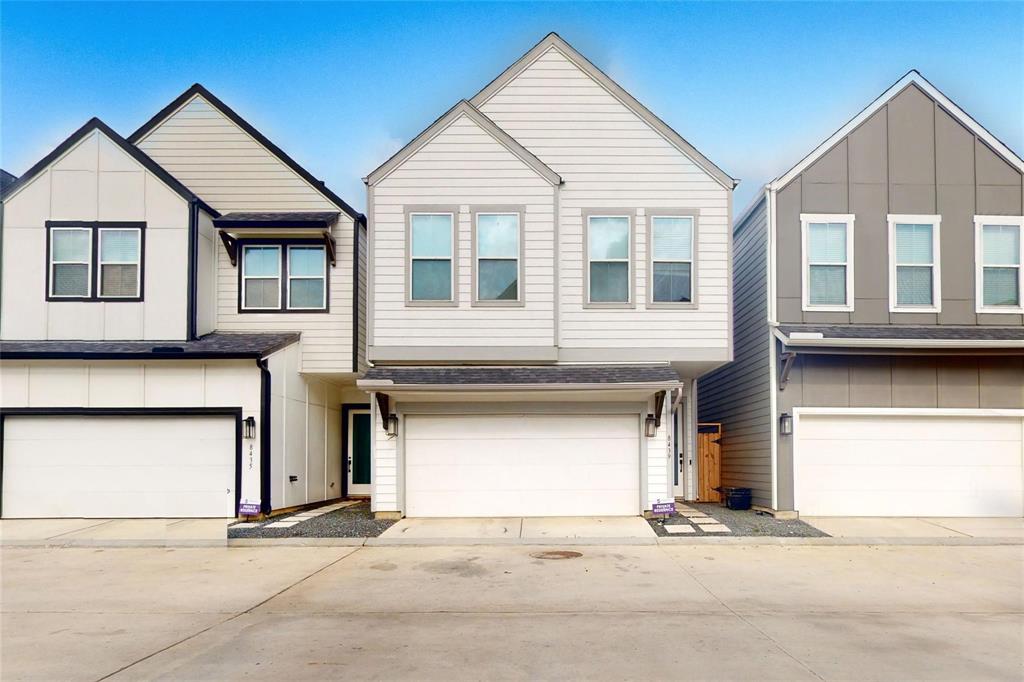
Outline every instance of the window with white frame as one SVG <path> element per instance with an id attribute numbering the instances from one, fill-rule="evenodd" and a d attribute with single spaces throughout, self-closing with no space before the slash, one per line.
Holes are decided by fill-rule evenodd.
<path id="1" fill-rule="evenodd" d="M 476 268 L 476 300 L 480 302 L 519 302 L 520 256 L 520 235 L 519 213 L 476 213 L 476 242 L 475 246 Z"/>
<path id="2" fill-rule="evenodd" d="M 854 307 L 854 216 L 847 214 L 801 214 L 802 261 L 802 308 L 807 311 L 852 311 Z"/>
<path id="3" fill-rule="evenodd" d="M 281 245 L 242 245 L 241 292 L 241 309 L 246 310 L 279 310 L 281 306 Z"/>
<path id="4" fill-rule="evenodd" d="M 141 292 L 141 230 L 134 228 L 123 229 L 119 228 L 99 228 L 98 236 L 99 246 L 99 297 L 104 298 L 138 298 Z"/>
<path id="5" fill-rule="evenodd" d="M 631 221 L 629 216 L 589 215 L 587 219 L 587 246 L 588 302 L 599 304 L 627 304 L 631 302 Z"/>
<path id="6" fill-rule="evenodd" d="M 289 245 L 288 250 L 287 281 L 288 310 L 323 310 L 326 306 L 327 288 L 325 247 L 316 245 Z"/>
<path id="7" fill-rule="evenodd" d="M 941 218 L 936 215 L 890 215 L 888 219 L 889 227 L 889 274 L 890 312 L 938 312 L 941 307 L 941 291 L 939 247 L 940 241 L 939 227 Z"/>
<path id="8" fill-rule="evenodd" d="M 55 227 L 50 230 L 50 280 L 49 295 L 54 298 L 88 298 L 91 293 L 92 269 L 92 230 L 88 228 Z"/>
<path id="9" fill-rule="evenodd" d="M 448 302 L 454 300 L 453 279 L 453 247 L 454 213 L 411 213 L 409 217 L 410 225 L 409 300 L 413 302 Z"/>
<path id="10" fill-rule="evenodd" d="M 694 216 L 652 215 L 651 220 L 651 302 L 656 303 L 688 303 L 693 301 Z"/>
<path id="11" fill-rule="evenodd" d="M 976 310 L 980 313 L 1024 313 L 1024 279 L 1021 272 L 1024 255 L 1024 216 L 975 216 L 976 258 Z"/>

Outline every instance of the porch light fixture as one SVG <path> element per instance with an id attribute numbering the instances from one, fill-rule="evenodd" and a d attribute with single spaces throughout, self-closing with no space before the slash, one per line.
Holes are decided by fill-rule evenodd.
<path id="1" fill-rule="evenodd" d="M 385 428 L 386 435 L 389 437 L 396 437 L 398 434 L 398 417 L 394 414 L 389 414 L 386 419 Z"/>
<path id="2" fill-rule="evenodd" d="M 786 412 L 780 413 L 779 422 L 779 433 L 783 436 L 790 436 L 793 432 L 793 418 L 792 414 Z"/>
<path id="3" fill-rule="evenodd" d="M 243 419 L 244 433 L 244 437 L 247 439 L 252 439 L 256 437 L 256 420 L 252 415 Z"/>
<path id="4" fill-rule="evenodd" d="M 656 416 L 649 414 L 645 420 L 645 437 L 651 438 L 656 435 L 658 426 Z"/>

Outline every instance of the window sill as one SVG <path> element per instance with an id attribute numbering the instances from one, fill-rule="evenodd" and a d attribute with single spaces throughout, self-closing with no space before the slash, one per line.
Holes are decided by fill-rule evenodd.
<path id="1" fill-rule="evenodd" d="M 435 308 L 458 307 L 458 301 L 453 300 L 445 301 L 410 300 L 405 301 L 405 307 L 416 307 Z"/>
<path id="2" fill-rule="evenodd" d="M 635 309 L 637 304 L 628 302 L 627 303 L 605 302 L 584 302 L 582 305 L 583 309 Z"/>
<path id="3" fill-rule="evenodd" d="M 941 306 L 901 307 L 890 306 L 889 311 L 891 313 L 900 313 L 907 314 L 905 313 L 933 314 L 941 313 Z"/>
<path id="4" fill-rule="evenodd" d="M 804 304 L 802 307 L 802 312 L 835 312 L 850 313 L 854 312 L 854 306 L 850 305 L 838 306 L 813 306 Z"/>
<path id="5" fill-rule="evenodd" d="M 484 301 L 474 300 L 471 304 L 472 307 L 489 308 L 510 308 L 525 307 L 525 301 L 520 300 L 518 301 Z"/>
<path id="6" fill-rule="evenodd" d="M 647 309 L 660 310 L 696 310 L 699 306 L 696 301 L 684 302 L 663 302 L 649 301 L 645 304 Z"/>
<path id="7" fill-rule="evenodd" d="M 1019 315 L 1024 314 L 1024 307 L 1020 306 L 1007 306 L 989 307 L 981 306 L 976 308 L 976 314 L 1002 314 Z"/>

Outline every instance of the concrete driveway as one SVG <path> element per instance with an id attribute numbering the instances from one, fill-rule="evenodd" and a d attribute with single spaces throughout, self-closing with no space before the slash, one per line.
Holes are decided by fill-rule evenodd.
<path id="1" fill-rule="evenodd" d="M 390 540 L 407 540 L 414 541 L 427 539 L 490 540 L 594 539 L 610 541 L 617 539 L 625 541 L 644 539 L 654 543 L 656 535 L 646 520 L 640 517 L 509 517 L 505 518 L 404 518 L 384 532 L 380 537 Z"/>
<path id="2" fill-rule="evenodd" d="M 485 547 L 59 548 L 3 549 L 0 663 L 4 680 L 191 679 L 548 679 L 552 678 L 862 680 L 882 679 L 1019 680 L 1024 672 L 1024 555 L 1020 546 L 645 546 L 575 547 L 582 557 L 554 560 L 533 556 L 558 547 L 494 546 Z"/>

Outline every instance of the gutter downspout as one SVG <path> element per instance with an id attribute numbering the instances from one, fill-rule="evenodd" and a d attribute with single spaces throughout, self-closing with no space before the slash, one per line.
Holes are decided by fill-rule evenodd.
<path id="1" fill-rule="evenodd" d="M 271 410 L 271 375 L 266 357 L 256 361 L 261 375 L 260 422 L 260 489 L 261 511 L 264 515 L 269 515 L 271 508 L 271 428 L 270 420 Z"/>
<path id="2" fill-rule="evenodd" d="M 197 340 L 197 286 L 196 279 L 197 275 L 198 223 L 198 205 L 196 199 L 190 199 L 189 205 L 188 246 L 187 299 L 187 340 Z"/>

